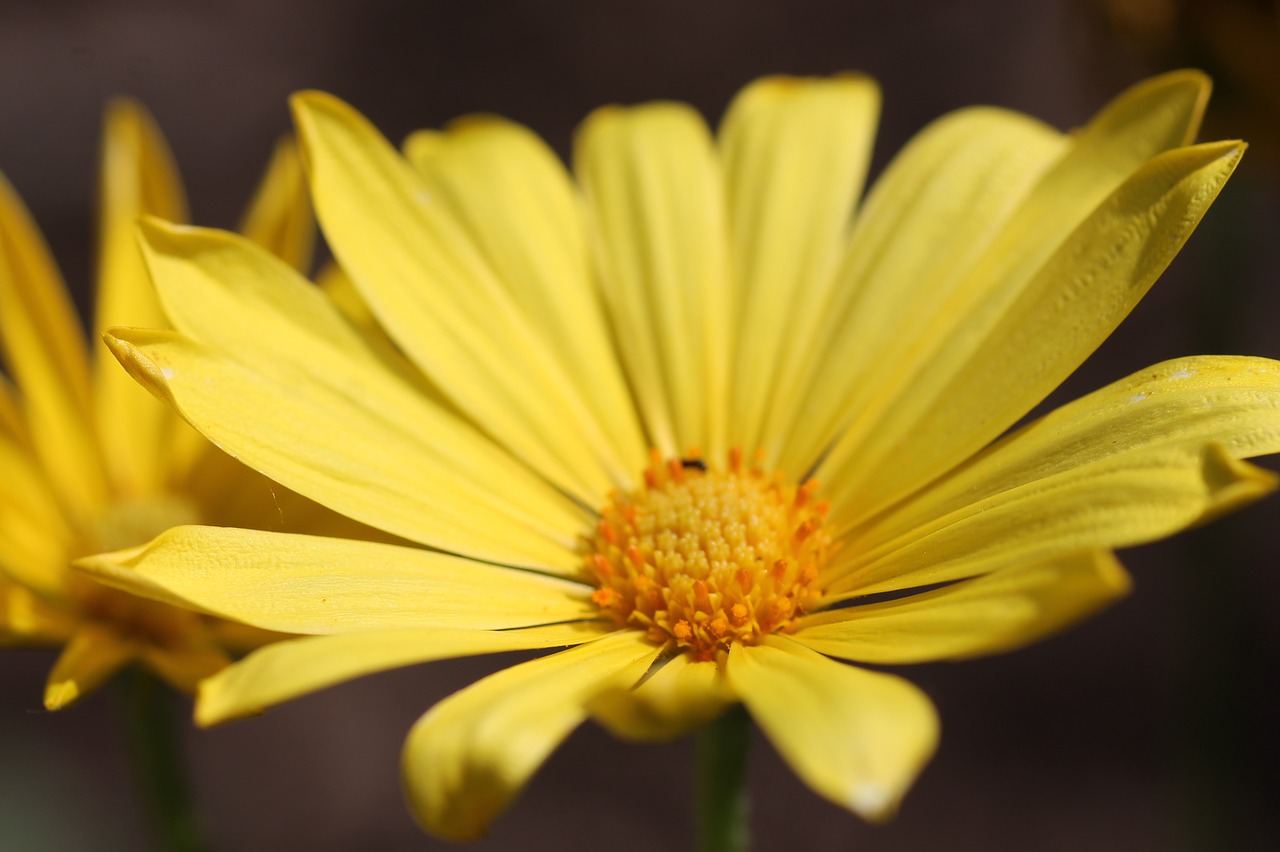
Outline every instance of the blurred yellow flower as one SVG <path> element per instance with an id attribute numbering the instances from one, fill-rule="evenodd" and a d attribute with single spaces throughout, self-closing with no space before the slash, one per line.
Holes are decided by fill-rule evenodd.
<path id="1" fill-rule="evenodd" d="M 327 94 L 303 93 L 293 102 L 315 205 L 335 255 L 388 333 L 448 403 L 417 392 L 355 335 L 326 297 L 269 254 L 230 234 L 147 222 L 144 251 L 175 331 L 114 330 L 109 344 L 136 377 L 214 441 L 303 495 L 429 549 L 196 526 L 175 528 L 148 545 L 78 563 L 101 581 L 267 629 L 312 635 L 261 649 L 200 685 L 197 721 L 214 724 L 359 675 L 419 661 L 511 650 L 574 646 L 501 671 L 437 704 L 410 732 L 402 763 L 411 808 L 428 831 L 459 840 L 482 834 L 559 742 L 587 717 L 630 739 L 677 737 L 741 702 L 795 771 L 818 793 L 873 820 L 890 814 L 936 746 L 938 718 L 928 698 L 902 678 L 841 663 L 902 664 L 996 653 L 1039 639 L 1124 594 L 1130 582 L 1109 549 L 1157 539 L 1271 491 L 1275 478 L 1241 459 L 1280 450 L 1280 363 L 1252 357 L 1200 357 L 1159 364 L 1004 435 L 1081 363 L 1135 305 L 1186 240 L 1242 156 L 1242 142 L 1191 145 L 1209 90 L 1203 75 L 1182 71 L 1134 87 L 1069 136 L 1000 108 L 961 109 L 926 128 L 894 160 L 856 212 L 878 115 L 879 89 L 866 77 L 760 79 L 737 96 L 715 137 L 692 108 L 671 102 L 596 111 L 576 138 L 575 180 L 529 130 L 488 115 L 410 137 L 403 158 L 354 110 Z"/>
<path id="2" fill-rule="evenodd" d="M 69 569 L 73 558 L 143 543 L 175 523 L 202 522 L 285 528 L 302 529 L 322 511 L 225 456 L 139 388 L 99 344 L 90 353 L 66 291 L 44 241 L 15 191 L 0 177 L 0 349 L 11 384 L 0 374 L 0 593 L 0 640 L 5 644 L 51 644 L 65 646 L 46 684 L 45 705 L 56 710 L 79 698 L 131 660 L 138 659 L 176 687 L 192 692 L 197 681 L 229 663 L 228 650 L 258 645 L 267 635 L 107 588 Z M 123 324 L 165 324 L 136 243 L 136 219 L 147 213 L 183 220 L 186 205 L 171 155 L 150 116 L 135 102 L 119 99 L 107 108 L 102 148 L 96 329 Z M 309 263 L 316 232 L 295 144 L 281 143 L 244 222 L 244 232 L 300 268 Z"/>

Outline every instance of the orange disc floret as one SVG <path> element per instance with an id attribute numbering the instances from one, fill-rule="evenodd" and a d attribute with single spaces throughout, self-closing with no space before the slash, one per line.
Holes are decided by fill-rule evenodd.
<path id="1" fill-rule="evenodd" d="M 733 449 L 723 470 L 714 468 L 699 459 L 664 459 L 655 452 L 643 476 L 644 485 L 630 493 L 613 493 L 587 543 L 587 567 L 598 586 L 591 599 L 620 625 L 643 630 L 650 638 L 688 651 L 695 659 L 708 660 L 735 642 L 756 644 L 764 634 L 786 630 L 821 597 L 817 582 L 832 545 L 824 526 L 827 505 L 814 499 L 817 483 L 789 484 L 780 473 L 766 474 L 758 452 L 746 467 L 741 449 Z"/>

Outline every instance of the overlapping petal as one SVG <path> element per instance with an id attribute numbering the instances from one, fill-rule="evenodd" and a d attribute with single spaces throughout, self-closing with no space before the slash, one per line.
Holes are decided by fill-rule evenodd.
<path id="1" fill-rule="evenodd" d="M 568 499 L 471 428 L 399 379 L 321 293 L 271 256 L 238 237 L 196 230 L 172 231 L 156 226 L 147 229 L 152 271 L 175 326 L 198 337 L 119 330 L 110 340 L 115 352 L 146 386 L 173 404 L 185 418 L 223 449 L 297 492 L 370 525 L 416 541 L 482 558 L 576 572 L 578 558 L 570 552 L 582 514 Z M 222 415 L 230 409 L 243 415 L 233 424 Z M 295 394 L 280 396 L 278 387 L 295 388 Z"/>
<path id="2" fill-rule="evenodd" d="M 137 648 L 134 643 L 115 635 L 109 630 L 90 624 L 80 626 L 67 642 L 49 676 L 44 696 L 44 706 L 49 710 L 63 709 L 94 690 L 135 657 Z"/>
<path id="3" fill-rule="evenodd" d="M 0 375 L 0 437 L 8 439 L 17 443 L 26 443 L 28 439 L 26 428 L 17 398 L 16 391 L 9 379 L 5 375 Z"/>
<path id="4" fill-rule="evenodd" d="M 533 327 L 537 328 L 615 448 L 624 467 L 618 483 L 630 487 L 632 472 L 643 466 L 646 444 L 606 323 L 588 254 L 581 199 L 559 159 L 535 134 L 520 125 L 491 116 L 475 116 L 453 122 L 445 132 L 419 131 L 405 141 L 405 154 L 423 176 L 429 191 L 463 229 Z"/>
<path id="5" fill-rule="evenodd" d="M 841 299 L 831 313 L 832 321 L 813 344 L 827 375 L 815 372 L 802 398 L 813 405 L 798 422 L 792 443 L 824 450 L 831 436 L 855 420 L 868 432 L 879 406 L 891 401 L 949 334 L 991 321 L 1081 221 L 1126 178 L 1155 154 L 1186 142 L 1197 125 L 1208 85 L 1201 74 L 1176 74 L 1150 81 L 1122 95 L 1070 140 L 1030 119 L 998 110 L 970 109 L 942 118 L 912 141 L 877 183 L 856 226 L 841 273 Z"/>
<path id="6" fill-rule="evenodd" d="M 599 504 L 612 485 L 634 477 L 595 421 L 570 379 L 558 365 L 549 344 L 539 336 L 445 205 L 434 200 L 416 171 L 357 112 L 331 96 L 306 92 L 293 98 L 295 117 L 318 217 L 337 259 L 395 341 L 457 405 L 501 443 L 552 482 L 590 504 Z"/>
<path id="7" fill-rule="evenodd" d="M 659 103 L 632 108 L 604 107 L 586 118 L 575 139 L 575 169 L 589 203 L 591 235 L 602 289 L 614 326 L 618 347 L 648 432 L 649 443 L 670 457 L 696 448 L 718 458 L 727 448 L 729 317 L 733 309 L 728 275 L 722 178 L 709 130 L 698 113 L 681 104 Z"/>
<path id="8" fill-rule="evenodd" d="M 587 705 L 601 693 L 637 682 L 659 651 L 635 631 L 619 631 L 593 642 L 505 669 L 478 682 L 435 705 L 413 728 L 404 747 L 402 766 L 409 803 L 419 823 L 435 834 L 455 841 L 481 837 L 489 823 L 507 807 L 554 748 L 587 717 Z"/>
<path id="9" fill-rule="evenodd" d="M 300 154 L 295 141 L 289 138 L 278 143 L 261 181 L 240 224 L 239 232 L 283 260 L 304 275 L 308 273 L 313 259 L 316 236 L 316 227 Z"/>
<path id="10" fill-rule="evenodd" d="M 1068 555 L 1039 565 L 1019 565 L 947 587 L 901 599 L 823 611 L 800 619 L 794 637 L 796 641 L 817 652 L 858 662 L 896 664 L 963 658 L 1006 651 L 1036 641 L 1110 604 L 1130 589 L 1130 579 L 1117 560 L 1107 551 Z"/>
<path id="11" fill-rule="evenodd" d="M 120 98 L 107 105 L 102 148 L 97 297 L 95 309 L 95 344 L 105 330 L 118 325 L 165 327 L 165 318 L 136 244 L 135 225 L 141 215 L 155 215 L 174 221 L 185 221 L 188 212 L 179 174 L 163 136 L 148 113 L 134 101 Z M 131 497 L 156 492 L 167 484 L 166 453 L 157 449 L 167 446 L 176 422 L 171 411 L 156 404 L 108 357 L 95 358 L 94 389 L 95 421 L 115 493 Z"/>
<path id="12" fill-rule="evenodd" d="M 599 622 L 581 622 L 501 631 L 430 628 L 402 628 L 300 638 L 278 642 L 256 650 L 234 666 L 202 682 L 196 706 L 196 723 L 207 726 L 260 711 L 277 704 L 347 680 L 381 671 L 445 658 L 574 645 L 594 641 L 612 629 Z"/>
<path id="13" fill-rule="evenodd" d="M 316 227 L 300 156 L 295 142 L 290 138 L 279 141 L 241 222 L 240 233 L 280 258 L 303 274 L 307 273 L 313 261 Z M 204 491 L 206 483 L 202 477 L 208 474 L 207 458 L 218 453 L 199 433 L 180 422 L 175 422 L 170 439 L 168 466 L 170 487 L 180 490 Z M 248 471 L 239 472 L 239 487 L 250 489 L 261 486 Z M 241 517 L 254 517 L 245 512 L 211 516 L 224 523 L 237 514 Z M 260 521 L 248 521 L 247 525 L 254 525 Z M 195 471 L 203 463 L 205 470 Z"/>
<path id="14" fill-rule="evenodd" d="M 147 667 L 175 689 L 188 694 L 194 693 L 201 682 L 227 667 L 233 661 L 227 652 L 216 646 L 167 648 L 159 645 L 150 644 L 140 646 L 137 650 L 137 656 Z"/>
<path id="15" fill-rule="evenodd" d="M 75 629 L 74 619 L 60 609 L 51 605 L 24 586 L 11 581 L 0 573 L 0 646 L 38 644 L 61 644 L 69 638 Z"/>
<path id="16" fill-rule="evenodd" d="M 895 676 L 867 671 L 837 663 L 783 636 L 769 636 L 761 646 L 733 645 L 725 671 L 728 682 L 791 768 L 816 792 L 870 820 L 882 820 L 892 815 L 905 792 L 934 751 L 938 737 L 938 719 L 932 704 L 916 687 Z"/>
<path id="17" fill-rule="evenodd" d="M 184 608 L 227 617 L 264 629 L 293 633 L 343 633 L 409 627 L 503 629 L 595 617 L 598 611 L 589 603 L 587 587 L 553 577 L 486 564 L 421 549 L 354 540 L 226 528 L 189 526 L 172 528 L 142 547 L 84 558 L 76 564 L 103 583 Z"/>
<path id="18" fill-rule="evenodd" d="M 1060 159 L 1068 144 L 1066 136 L 1028 116 L 995 108 L 968 108 L 938 119 L 916 135 L 888 166 L 863 205 L 836 274 L 831 306 L 820 328 L 808 337 L 796 335 L 792 343 L 807 354 L 803 376 L 791 388 L 780 387 L 771 413 L 781 465 L 798 475 L 812 466 L 817 455 L 857 411 L 864 394 L 906 353 L 955 289 L 965 280 L 964 274 L 994 242 L 1047 169 Z"/>
<path id="19" fill-rule="evenodd" d="M 638 741 L 668 741 L 687 734 L 715 720 L 734 702 L 735 696 L 725 683 L 719 665 L 713 661 L 693 661 L 686 655 L 678 655 L 655 666 L 639 685 L 632 688 L 620 687 L 601 693 L 589 705 L 591 717 L 620 738 Z"/>
<path id="20" fill-rule="evenodd" d="M 1138 302 L 1182 246 L 1239 161 L 1244 145 L 1225 141 L 1178 149 L 1155 157 L 1121 185 L 1072 234 L 1009 301 L 993 300 L 966 314 L 966 323 L 944 337 L 924 367 L 874 420 L 874 430 L 852 429 L 839 440 L 821 469 L 832 485 L 831 500 L 858 508 L 849 514 L 860 518 L 881 509 L 973 453 L 1013 424 L 1072 372 L 1099 345 Z"/>
<path id="21" fill-rule="evenodd" d="M 0 434 L 0 470 L 5 471 L 0 481 L 0 540 L 5 544 L 0 550 L 0 571 L 30 588 L 46 594 L 57 595 L 65 591 L 65 553 L 74 536 L 67 522 L 56 493 L 27 448 Z"/>
<path id="22" fill-rule="evenodd" d="M 733 353 L 730 444 L 747 447 L 765 446 L 775 455 L 778 426 L 766 426 L 784 418 L 804 360 L 831 299 L 836 279 L 833 271 L 845 240 L 855 201 L 861 196 L 881 101 L 878 86 L 866 76 L 849 74 L 828 78 L 767 77 L 750 84 L 733 100 L 720 129 L 719 143 L 724 162 L 730 262 L 733 273 Z"/>
<path id="23" fill-rule="evenodd" d="M 1052 558 L 1059 554 L 1087 548 L 1130 546 L 1155 540 L 1265 496 L 1276 489 L 1277 479 L 1272 473 L 1231 458 L 1216 445 L 1209 445 L 1195 464 L 1173 464 L 1164 453 L 1131 454 L 1113 464 L 1090 466 L 979 502 L 953 517 L 937 520 L 908 542 L 905 537 L 870 551 L 855 567 L 832 570 L 839 578 L 827 588 L 831 599 L 913 587 L 974 576 L 1009 566 Z"/>
<path id="24" fill-rule="evenodd" d="M 1121 94 L 1068 140 L 1030 120 L 991 110 L 968 110 L 940 120 L 910 144 L 874 188 L 853 235 L 841 274 L 843 299 L 831 312 L 832 321 L 814 343 L 815 361 L 790 442 L 799 452 L 820 453 L 842 431 L 847 452 L 872 434 L 882 434 L 881 412 L 903 397 L 927 404 L 934 390 L 928 366 L 948 341 L 975 346 L 1072 232 L 1133 173 L 1158 154 L 1190 143 L 1199 125 L 1210 85 L 1200 72 L 1183 71 L 1152 78 Z M 973 198 L 946 194 L 973 167 L 979 172 Z M 862 507 L 870 513 L 894 495 L 860 494 Z M 933 169 L 938 162 L 951 163 L 944 173 Z M 942 360 L 943 377 L 954 363 Z M 972 450 L 985 442 L 973 437 Z M 942 194 L 927 189 L 936 182 Z M 958 146 L 948 151 L 948 138 Z"/>
<path id="25" fill-rule="evenodd" d="M 179 689 L 192 690 L 196 681 L 230 662 L 202 620 L 125 598 L 69 571 L 69 560 L 86 551 L 137 544 L 169 524 L 197 518 L 291 527 L 297 515 L 316 520 L 336 517 L 222 455 L 167 408 L 152 399 L 110 358 L 91 358 L 65 288 L 33 221 L 8 184 L 0 180 L 0 347 L 6 375 L 0 379 L 0 592 L 6 610 L 0 624 L 5 643 L 51 641 L 67 645 L 47 688 L 47 704 L 55 709 L 81 697 L 126 661 L 135 658 Z M 160 131 L 140 103 L 120 98 L 107 107 L 101 151 L 96 320 L 98 329 L 118 322 L 161 327 L 166 321 L 138 249 L 135 229 L 138 216 L 154 214 L 181 220 L 186 214 L 180 180 Z M 287 145 L 275 156 L 247 222 L 257 236 L 301 265 L 307 264 L 314 235 L 298 153 Z M 362 536 L 372 531 L 343 517 L 330 531 Z"/>
<path id="26" fill-rule="evenodd" d="M 107 341 L 128 369 L 225 451 L 294 490 L 355 519 L 404 538 L 478 558 L 575 575 L 581 569 L 566 532 L 577 525 L 551 522 L 547 518 L 573 513 L 553 491 L 541 500 L 518 503 L 513 495 L 546 487 L 471 435 L 418 409 L 419 399 L 382 392 L 374 380 L 362 385 L 356 376 L 326 373 L 326 379 L 290 365 L 258 360 L 251 367 L 174 333 L 119 330 Z M 232 405 L 242 413 L 232 425 L 219 416 Z M 297 395 L 282 400 L 280 387 L 297 388 Z"/>
<path id="27" fill-rule="evenodd" d="M 367 347 L 393 372 L 433 402 L 460 416 L 459 412 L 430 381 L 403 353 L 378 322 L 346 273 L 335 263 L 329 263 L 317 276 L 316 283 L 325 293 L 337 309 L 364 339 Z"/>
<path id="28" fill-rule="evenodd" d="M 85 519 L 105 502 L 107 487 L 103 464 L 92 425 L 89 360 L 81 330 L 60 275 L 41 236 L 24 205 L 7 181 L 0 175 L 0 349 L 8 371 L 20 389 L 25 429 L 36 455 L 70 514 Z"/>
<path id="29" fill-rule="evenodd" d="M 1174 360 L 1152 367 L 1067 405 L 1011 435 L 930 488 L 850 536 L 857 542 L 830 567 L 829 594 L 869 593 L 961 578 L 1019 562 L 1031 563 L 1069 552 L 1132 545 L 1165 536 L 1238 503 L 1263 496 L 1275 487 L 1275 476 L 1236 459 L 1280 451 L 1280 363 L 1260 358 L 1209 356 Z"/>

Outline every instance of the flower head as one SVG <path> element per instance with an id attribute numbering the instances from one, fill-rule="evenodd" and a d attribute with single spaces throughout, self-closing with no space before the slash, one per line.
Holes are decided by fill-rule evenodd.
<path id="1" fill-rule="evenodd" d="M 172 525 L 201 522 L 278 527 L 317 510 L 221 453 L 142 391 L 99 344 L 91 353 L 47 247 L 15 191 L 0 178 L 0 353 L 13 384 L 0 378 L 0 614 L 0 634 L 5 642 L 63 645 L 45 691 L 45 705 L 55 710 L 82 696 L 130 660 L 138 659 L 180 689 L 193 690 L 197 681 L 229 663 L 228 651 L 259 644 L 268 635 L 108 587 L 70 569 L 73 558 L 144 543 Z M 97 330 L 120 324 L 161 325 L 164 319 L 135 242 L 137 216 L 151 214 L 182 220 L 186 214 L 181 185 L 166 144 L 149 115 L 135 102 L 120 99 L 108 106 L 102 147 L 97 306 Z M 310 262 L 314 225 L 296 147 L 288 143 L 280 145 L 245 221 L 245 232 L 299 267 Z"/>
<path id="2" fill-rule="evenodd" d="M 266 253 L 231 235 L 149 222 L 143 230 L 148 261 L 175 332 L 114 331 L 109 344 L 133 375 L 209 437 L 281 482 L 340 512 L 432 549 L 203 527 L 178 527 L 147 545 L 79 563 L 101 581 L 275 630 L 314 635 L 263 648 L 201 684 L 196 718 L 208 725 L 362 674 L 419 661 L 518 649 L 570 647 L 498 672 L 434 706 L 410 732 L 402 762 L 411 805 L 425 828 L 453 839 L 480 835 L 559 742 L 587 717 L 630 739 L 677 737 L 741 702 L 796 772 L 818 793 L 873 820 L 890 814 L 936 746 L 937 715 L 927 698 L 903 678 L 842 663 L 900 664 L 997 653 L 1035 640 L 1107 604 L 1129 588 L 1112 548 L 1156 539 L 1272 490 L 1274 478 L 1241 459 L 1280 450 L 1280 364 L 1255 358 L 1201 357 L 1156 365 L 1004 435 L 1111 333 L 1175 255 L 1238 162 L 1242 143 L 1191 144 L 1208 91 L 1203 76 L 1185 71 L 1135 86 L 1070 136 L 1003 109 L 963 109 L 930 125 L 903 150 L 858 205 L 878 109 L 878 88 L 864 77 L 761 79 L 737 97 L 715 137 L 694 110 L 673 102 L 597 111 L 575 141 L 575 179 L 527 129 L 487 115 L 412 136 L 399 156 L 357 112 L 330 96 L 304 92 L 293 101 L 314 201 L 334 254 L 417 374 L 390 367 L 316 290 Z"/>

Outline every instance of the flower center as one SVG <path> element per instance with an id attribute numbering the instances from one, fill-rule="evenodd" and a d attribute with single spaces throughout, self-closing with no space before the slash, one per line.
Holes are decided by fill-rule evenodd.
<path id="1" fill-rule="evenodd" d="M 766 474 L 758 463 L 744 468 L 741 450 L 733 450 L 726 470 L 714 470 L 698 459 L 665 461 L 655 452 L 645 475 L 645 486 L 630 493 L 614 493 L 602 511 L 596 531 L 589 539 L 588 568 L 599 584 L 592 601 L 621 625 L 645 630 L 651 640 L 687 650 L 697 660 L 709 660 L 736 641 L 751 644 L 770 632 L 784 631 L 821 596 L 815 583 L 831 548 L 829 535 L 821 528 L 828 504 L 814 499 L 817 483 L 788 484 L 781 473 Z"/>

